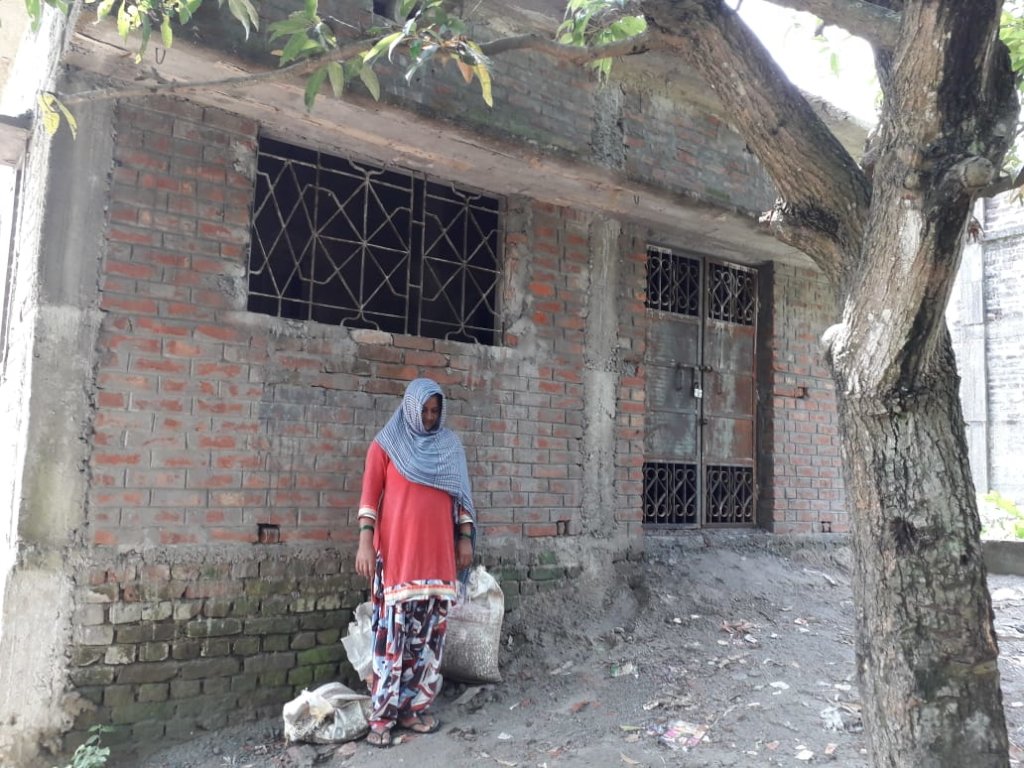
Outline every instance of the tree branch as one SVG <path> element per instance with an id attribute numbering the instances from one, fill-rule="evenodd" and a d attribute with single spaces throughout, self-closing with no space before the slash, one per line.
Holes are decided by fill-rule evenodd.
<path id="1" fill-rule="evenodd" d="M 865 0 L 771 0 L 773 4 L 799 11 L 809 12 L 822 19 L 827 24 L 838 26 L 878 47 L 889 49 L 895 47 L 900 21 L 900 13 L 885 6 Z"/>
<path id="2" fill-rule="evenodd" d="M 757 39 L 735 13 L 718 0 L 647 0 L 645 6 L 649 27 L 664 35 L 674 31 L 678 53 L 693 65 L 723 103 L 726 113 L 771 175 L 784 201 L 788 225 L 800 230 L 801 247 L 837 286 L 845 266 L 841 253 L 855 254 L 859 247 L 870 201 L 870 186 L 862 171 Z"/>
<path id="3" fill-rule="evenodd" d="M 561 61 L 580 64 L 602 59 L 641 54 L 649 51 L 668 48 L 668 41 L 660 33 L 649 31 L 635 37 L 598 46 L 588 47 L 571 46 L 559 43 L 549 38 L 533 33 L 499 39 L 480 46 L 485 56 L 492 57 L 514 50 L 535 50 Z"/>
<path id="4" fill-rule="evenodd" d="M 1021 187 L 1024 183 L 1024 167 L 1022 167 L 1015 176 L 1003 176 L 997 179 L 991 184 L 979 191 L 978 196 L 980 197 L 989 198 L 1008 191 Z"/>
<path id="5" fill-rule="evenodd" d="M 944 313 L 960 261 L 962 241 L 975 199 L 990 183 L 1010 140 L 1017 110 L 1016 91 L 1006 48 L 998 40 L 999 0 L 976 0 L 967 6 L 958 0 L 922 0 L 907 3 L 903 11 L 905 31 L 893 52 L 891 80 L 880 124 L 873 202 L 862 258 L 850 275 L 849 297 L 843 313 L 848 339 L 872 339 L 872 344 L 854 343 L 842 359 L 843 374 L 866 392 L 885 393 L 913 389 L 933 371 L 945 331 Z M 942 46 L 922 46 L 920 40 L 941 40 Z M 876 309 L 884 304 L 889 311 L 883 322 Z"/>

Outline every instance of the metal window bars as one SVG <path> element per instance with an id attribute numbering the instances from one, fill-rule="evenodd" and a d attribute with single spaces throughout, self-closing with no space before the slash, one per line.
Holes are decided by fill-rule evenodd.
<path id="1" fill-rule="evenodd" d="M 249 310 L 276 316 L 460 341 L 495 345 L 500 251 L 502 240 L 501 201 L 418 176 L 360 163 L 262 137 L 259 147 L 249 266 Z"/>

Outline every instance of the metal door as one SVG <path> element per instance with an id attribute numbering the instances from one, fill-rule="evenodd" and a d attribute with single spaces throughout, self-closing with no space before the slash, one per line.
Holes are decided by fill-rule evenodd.
<path id="1" fill-rule="evenodd" d="M 660 526 L 752 526 L 755 522 L 755 355 L 757 304 L 755 271 L 747 268 L 703 259 L 653 247 L 648 249 L 648 306 L 651 311 L 645 365 L 647 376 L 647 427 L 645 434 L 644 523 Z"/>

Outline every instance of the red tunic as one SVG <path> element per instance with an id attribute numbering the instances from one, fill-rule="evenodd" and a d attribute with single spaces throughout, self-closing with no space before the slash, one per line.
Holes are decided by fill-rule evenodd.
<path id="1" fill-rule="evenodd" d="M 364 470 L 359 516 L 376 520 L 373 546 L 383 561 L 384 596 L 386 604 L 432 597 L 454 600 L 456 593 L 455 543 L 452 510 L 453 499 L 447 492 L 409 481 L 403 477 L 380 445 L 374 441 L 368 451 Z"/>

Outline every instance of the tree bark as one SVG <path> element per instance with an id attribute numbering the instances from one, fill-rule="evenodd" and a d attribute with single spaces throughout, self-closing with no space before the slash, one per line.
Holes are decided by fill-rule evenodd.
<path id="1" fill-rule="evenodd" d="M 997 666 L 998 652 L 980 542 L 980 527 L 968 459 L 952 347 L 945 333 L 940 363 L 917 391 L 898 401 L 855 393 L 838 398 L 848 503 L 852 521 L 855 564 L 856 645 L 858 678 L 874 765 L 895 768 L 991 768 L 1008 766 L 1008 745 Z"/>
<path id="2" fill-rule="evenodd" d="M 992 180 L 1008 147 L 1019 108 L 1006 50 L 997 40 L 1000 0 L 909 0 L 872 3 L 899 13 L 899 32 L 892 44 L 876 51 L 885 98 L 870 178 L 846 155 L 729 6 L 719 0 L 646 0 L 644 6 L 651 28 L 681 40 L 677 49 L 705 78 L 724 104 L 731 120 L 776 181 L 781 200 L 772 219 L 776 236 L 808 253 L 832 282 L 842 319 L 822 339 L 836 386 L 843 440 L 845 484 L 853 534 L 858 673 L 873 764 L 890 768 L 991 768 L 1008 765 L 1008 740 L 1002 707 L 993 619 L 981 549 L 977 502 L 970 472 L 956 371 L 944 315 L 973 201 Z M 850 5 L 846 0 L 816 0 L 819 7 Z"/>

